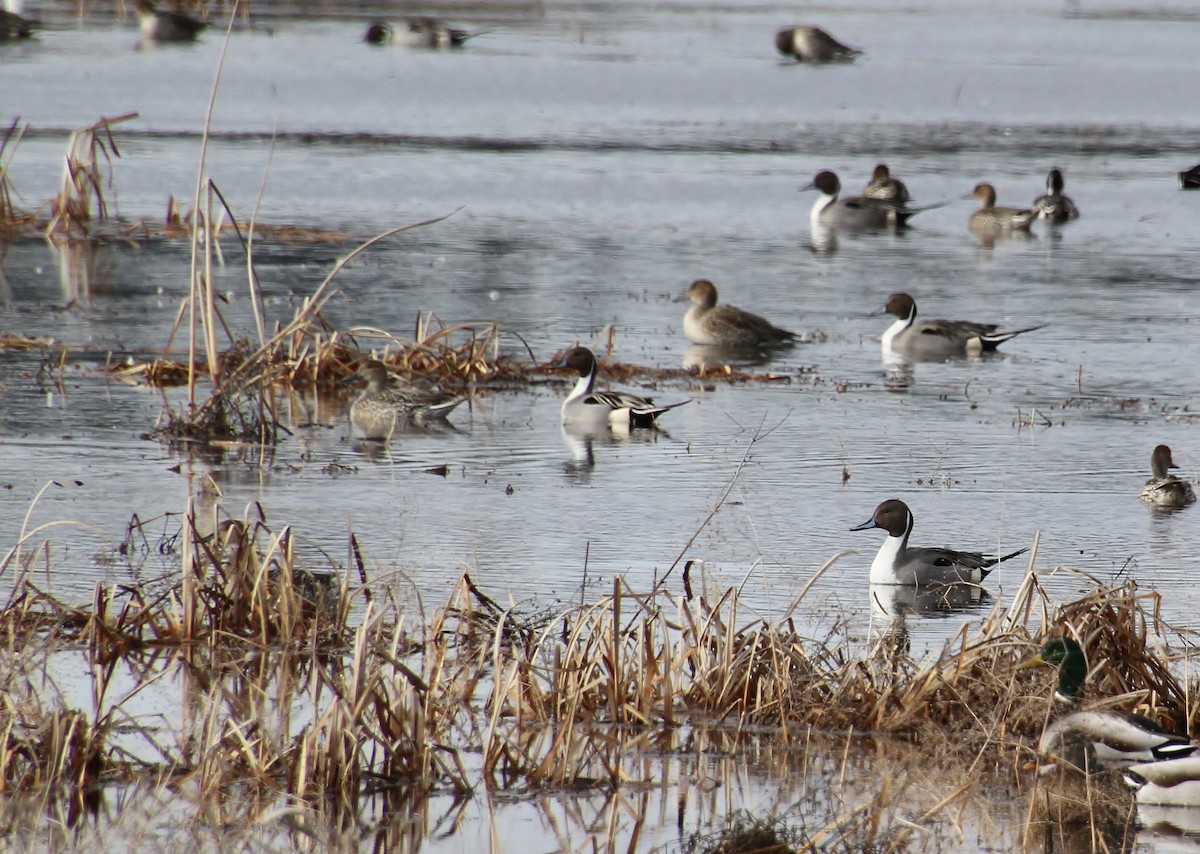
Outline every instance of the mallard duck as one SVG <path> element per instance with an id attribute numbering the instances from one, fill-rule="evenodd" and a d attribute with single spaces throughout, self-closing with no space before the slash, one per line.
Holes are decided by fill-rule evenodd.
<path id="1" fill-rule="evenodd" d="M 1126 782 L 1136 790 L 1137 801 L 1141 804 L 1172 806 L 1200 806 L 1200 755 L 1164 761 L 1134 764 L 1125 769 L 1123 775 Z"/>
<path id="2" fill-rule="evenodd" d="M 386 366 L 376 359 L 367 359 L 360 364 L 355 377 L 367 381 L 367 387 L 351 404 L 349 412 L 351 422 L 367 439 L 388 440 L 400 424 L 408 422 L 420 425 L 432 421 L 444 421 L 452 410 L 463 402 L 465 398 L 407 388 L 396 387 Z"/>
<path id="3" fill-rule="evenodd" d="M 1065 765 L 1071 769 L 1088 773 L 1100 770 L 1127 767 L 1136 763 L 1153 763 L 1190 756 L 1200 746 L 1184 735 L 1170 731 L 1144 716 L 1113 710 L 1086 710 L 1069 713 L 1052 721 L 1045 727 L 1037 749 L 1042 761 L 1038 774 L 1046 774 Z M 1079 644 L 1067 636 L 1049 639 L 1037 655 L 1022 664 L 1021 669 L 1045 666 L 1058 666 L 1058 683 L 1054 697 L 1060 703 L 1075 704 L 1087 676 L 1086 660 Z"/>
<path id="4" fill-rule="evenodd" d="M 561 407 L 562 423 L 586 429 L 609 428 L 625 432 L 633 428 L 653 427 L 658 416 L 689 401 L 656 407 L 650 399 L 622 392 L 603 392 L 594 390 L 598 364 L 593 352 L 583 347 L 577 347 L 568 351 L 562 359 L 548 366 L 550 370 L 568 369 L 576 371 L 580 378 Z"/>

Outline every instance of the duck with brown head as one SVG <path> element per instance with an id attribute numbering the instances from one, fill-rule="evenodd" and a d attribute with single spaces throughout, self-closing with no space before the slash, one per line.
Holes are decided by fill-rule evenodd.
<path id="1" fill-rule="evenodd" d="M 1045 220 L 1054 225 L 1062 224 L 1079 217 L 1079 211 L 1072 199 L 1063 193 L 1064 183 L 1061 170 L 1053 167 L 1047 175 L 1046 193 L 1035 199 L 1031 207 L 1037 218 Z"/>
<path id="2" fill-rule="evenodd" d="M 1028 549 L 1024 548 L 999 557 L 976 552 L 966 552 L 945 548 L 909 548 L 908 543 L 914 524 L 914 516 L 906 504 L 898 499 L 891 499 L 878 505 L 870 520 L 851 529 L 857 531 L 881 528 L 889 534 L 871 564 L 870 579 L 871 584 L 922 586 L 981 582 L 997 564 L 1025 553 Z"/>
<path id="3" fill-rule="evenodd" d="M 185 43 L 195 41 L 199 33 L 207 27 L 207 23 L 180 13 L 157 9 L 153 0 L 137 0 L 137 11 L 140 31 L 145 39 L 160 43 Z"/>
<path id="4" fill-rule="evenodd" d="M 592 351 L 583 347 L 574 347 L 559 360 L 546 367 L 552 370 L 568 369 L 578 373 L 579 379 L 561 407 L 562 424 L 587 430 L 608 428 L 625 433 L 633 428 L 653 428 L 657 419 L 662 413 L 689 402 L 687 400 L 663 406 L 656 406 L 651 399 L 623 392 L 611 392 L 598 391 L 594 388 L 598 370 L 598 363 Z"/>
<path id="5" fill-rule="evenodd" d="M 734 350 L 767 348 L 785 346 L 794 342 L 796 337 L 794 333 L 776 326 L 760 316 L 729 305 L 717 305 L 718 296 L 716 287 L 709 279 L 698 279 L 691 284 L 685 296 L 693 303 L 683 317 L 683 331 L 690 341 L 697 344 Z"/>
<path id="6" fill-rule="evenodd" d="M 1001 344 L 1020 334 L 1042 328 L 1038 326 L 1003 332 L 998 331 L 998 324 L 983 324 L 970 321 L 933 319 L 918 321 L 915 300 L 907 293 L 898 292 L 890 295 L 884 307 L 871 314 L 890 314 L 898 318 L 882 335 L 882 349 L 885 355 L 894 354 L 918 360 L 939 360 L 976 355 L 994 350 Z"/>
<path id="7" fill-rule="evenodd" d="M 1024 209 L 996 206 L 996 191 L 990 183 L 980 183 L 975 186 L 970 196 L 980 202 L 980 208 L 973 212 L 968 219 L 968 229 L 974 232 L 986 234 L 993 234 L 1005 232 L 1028 232 L 1036 216 L 1032 209 Z"/>
<path id="8" fill-rule="evenodd" d="M 386 365 L 375 359 L 365 359 L 359 365 L 355 378 L 367 381 L 367 387 L 351 404 L 349 412 L 351 422 L 366 439 L 387 441 L 399 427 L 405 423 L 420 425 L 445 420 L 452 410 L 463 402 L 465 398 L 433 392 L 395 386 Z"/>
<path id="9" fill-rule="evenodd" d="M 775 44 L 778 51 L 785 56 L 794 57 L 798 62 L 813 63 L 842 62 L 851 61 L 862 54 L 862 51 L 847 46 L 841 43 L 819 27 L 799 25 L 782 28 L 776 33 Z"/>
<path id="10" fill-rule="evenodd" d="M 1154 507 L 1164 509 L 1177 509 L 1185 507 L 1196 501 L 1195 491 L 1190 483 L 1170 473 L 1169 470 L 1177 467 L 1173 461 L 1171 449 L 1165 444 L 1160 444 L 1153 450 L 1151 458 L 1152 477 L 1148 480 L 1138 496 L 1140 500 Z"/>
<path id="11" fill-rule="evenodd" d="M 802 192 L 815 189 L 821 193 L 810 212 L 810 222 L 814 228 L 821 227 L 855 230 L 880 230 L 906 227 L 909 218 L 927 208 L 909 208 L 901 204 L 876 198 L 860 197 L 839 198 L 841 184 L 837 174 L 825 169 L 817 173 L 809 184 L 801 188 Z"/>
<path id="12" fill-rule="evenodd" d="M 876 164 L 872 177 L 863 192 L 865 198 L 877 199 L 901 205 L 907 205 L 911 200 L 911 196 L 905 184 L 891 175 L 889 168 L 885 163 Z"/>

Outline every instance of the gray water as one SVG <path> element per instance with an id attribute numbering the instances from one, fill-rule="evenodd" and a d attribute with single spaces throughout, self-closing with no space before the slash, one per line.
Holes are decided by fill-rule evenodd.
<path id="1" fill-rule="evenodd" d="M 38 582 L 68 600 L 87 600 L 96 580 L 123 582 L 172 570 L 157 554 L 130 563 L 114 553 L 130 519 L 182 511 L 190 497 L 235 514 L 258 501 L 269 518 L 344 561 L 347 531 L 357 533 L 374 574 L 409 579 L 427 607 L 442 601 L 464 568 L 497 599 L 578 601 L 585 578 L 604 590 L 615 573 L 644 588 L 681 556 L 705 560 L 710 578 L 742 586 L 744 603 L 779 615 L 826 558 L 851 548 L 809 591 L 797 612 L 806 631 L 867 637 L 873 616 L 866 575 L 879 533 L 850 533 L 884 498 L 903 497 L 917 516 L 913 543 L 998 551 L 1040 543 L 1035 568 L 1078 567 L 1106 581 L 1131 577 L 1163 594 L 1163 615 L 1189 627 L 1200 601 L 1190 584 L 1200 544 L 1195 508 L 1164 516 L 1136 501 L 1154 444 L 1170 444 L 1186 478 L 1200 474 L 1197 267 L 1200 195 L 1180 192 L 1173 174 L 1199 160 L 1193 83 L 1200 74 L 1200 16 L 1190 4 L 1046 3 L 806 4 L 802 18 L 786 3 L 569 4 L 441 9 L 457 23 L 493 31 L 457 53 L 369 48 L 359 41 L 371 12 L 298 9 L 234 27 L 221 75 L 205 169 L 243 218 L 256 209 L 261 222 L 339 229 L 347 240 L 319 246 L 266 241 L 255 255 L 272 319 L 284 319 L 358 240 L 392 227 L 452 213 L 446 221 L 385 241 L 345 270 L 325 317 L 335 328 L 378 327 L 406 337 L 423 310 L 449 323 L 497 321 L 513 354 L 529 345 L 540 360 L 613 326 L 617 361 L 678 368 L 688 355 L 676 299 L 697 276 L 715 280 L 724 301 L 764 314 L 812 339 L 757 369 L 791 377 L 782 383 L 669 382 L 644 391 L 663 401 L 694 400 L 663 418 L 663 431 L 586 445 L 561 431 L 557 412 L 566 383 L 484 393 L 453 416 L 457 431 L 401 436 L 382 454 L 351 437 L 342 399 L 295 398 L 290 407 L 294 432 L 262 466 L 253 452 L 185 456 L 150 439 L 164 394 L 102 378 L 106 359 L 159 354 L 187 289 L 188 249 L 183 241 L 59 248 L 30 238 L 0 246 L 0 331 L 53 338 L 69 349 L 61 387 L 38 369 L 58 353 L 0 350 L 0 544 L 53 520 L 54 565 Z M 116 209 L 126 221 L 160 221 L 169 196 L 192 198 L 205 111 L 225 39 L 212 30 L 194 47 L 137 50 L 131 24 L 53 4 L 39 10 L 49 28 L 33 43 L 0 48 L 0 116 L 31 124 L 9 166 L 18 204 L 38 208 L 55 193 L 70 129 L 136 109 L 140 119 L 117 127 Z M 1028 205 L 1056 165 L 1084 216 L 1059 230 L 984 247 L 964 229 L 970 201 L 921 213 L 909 234 L 840 236 L 836 246 L 814 245 L 802 186 L 822 167 L 836 170 L 853 193 L 882 159 L 923 204 L 957 199 L 983 179 L 996 184 L 1000 204 Z M 1009 342 L 998 357 L 885 371 L 876 339 L 888 322 L 870 315 L 894 289 L 913 292 L 924 315 L 1047 327 Z M 854 65 L 810 68 L 780 61 L 772 47 L 774 29 L 803 19 L 866 51 Z M 1015 559 L 987 579 L 988 598 L 972 612 L 909 618 L 915 651 L 930 649 L 1014 591 L 1027 567 Z M 251 333 L 244 261 L 230 242 L 217 279 L 239 332 Z M 1051 577 L 1051 594 L 1067 599 L 1089 586 L 1079 575 Z M 147 530 L 173 533 L 176 520 L 158 519 Z"/>

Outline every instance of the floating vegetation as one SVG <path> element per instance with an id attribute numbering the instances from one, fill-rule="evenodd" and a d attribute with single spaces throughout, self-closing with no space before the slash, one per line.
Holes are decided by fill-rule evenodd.
<path id="1" fill-rule="evenodd" d="M 184 514 L 131 523 L 113 558 L 132 562 L 140 555 L 176 555 L 179 571 L 152 583 L 97 586 L 89 604 L 68 605 L 40 589 L 35 579 L 54 571 L 54 549 L 27 533 L 0 561 L 12 594 L 0 613 L 0 681 L 0 787 L 12 798 L 33 799 L 42 820 L 28 827 L 76 827 L 85 816 L 100 816 L 109 788 L 137 786 L 147 794 L 180 788 L 193 821 L 253 825 L 277 809 L 298 810 L 306 825 L 350 829 L 379 807 L 413 809 L 430 796 L 461 797 L 480 787 L 495 791 L 616 791 L 653 782 L 645 740 L 711 731 L 815 750 L 816 733 L 868 732 L 918 744 L 941 761 L 1016 780 L 1049 711 L 1050 684 L 1018 666 L 1048 634 L 1068 632 L 1094 653 L 1091 685 L 1120 704 L 1181 729 L 1189 722 L 1191 692 L 1153 647 L 1167 636 L 1157 614 L 1157 594 L 1098 585 L 1092 593 L 1060 608 L 1052 605 L 1032 572 L 1008 608 L 997 607 L 978 630 L 960 632 L 933 661 L 917 662 L 890 633 L 861 649 L 834 634 L 822 640 L 799 635 L 788 612 L 778 619 L 743 618 L 737 589 L 712 587 L 701 572 L 685 571 L 678 592 L 663 584 L 640 592 L 618 577 L 598 601 L 524 608 L 498 604 L 464 573 L 445 603 L 430 613 L 405 608 L 394 578 L 377 576 L 357 537 L 348 535 L 346 563 L 304 546 L 290 527 L 275 529 L 254 506 L 243 516 Z M 910 783 L 899 771 L 848 816 L 803 817 L 804 848 L 896 850 L 925 838 L 904 828 L 896 793 Z M 77 656 L 92 701 L 83 708 L 43 678 L 49 660 Z M 958 783 L 906 822 L 925 827 L 972 788 Z M 178 683 L 178 710 L 146 713 L 141 694 Z M 749 823 L 736 835 L 796 847 L 781 825 Z M 697 844 L 688 850 L 741 850 Z"/>

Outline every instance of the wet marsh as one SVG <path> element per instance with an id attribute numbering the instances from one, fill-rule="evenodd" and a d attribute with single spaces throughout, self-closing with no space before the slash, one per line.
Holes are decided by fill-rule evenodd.
<path id="1" fill-rule="evenodd" d="M 1157 514 L 1137 503 L 1153 446 L 1166 441 L 1189 480 L 1197 475 L 1197 194 L 1180 193 L 1173 175 L 1196 160 L 1191 108 L 1178 81 L 1196 76 L 1190 8 L 1027 2 L 994 9 L 930 1 L 919 9 L 814 7 L 804 13 L 866 52 L 853 65 L 808 68 L 779 61 L 770 38 L 795 12 L 782 6 L 563 4 L 438 10 L 454 22 L 494 31 L 454 53 L 362 45 L 363 16 L 299 5 L 234 28 L 216 97 L 205 170 L 244 230 L 254 215 L 253 276 L 227 215 L 197 302 L 207 321 L 175 331 L 194 283 L 189 228 L 206 107 L 225 39 L 215 26 L 194 47 L 133 50 L 134 28 L 101 10 L 45 4 L 36 41 L 0 47 L 0 119 L 28 123 L 3 149 L 5 234 L 0 245 L 0 538 L 5 599 L 5 830 L 84 849 L 95 839 L 135 840 L 143 847 L 242 844 L 419 850 L 550 848 L 681 849 L 745 809 L 802 830 L 791 847 L 909 850 L 1030 847 L 1022 766 L 1045 712 L 1048 682 L 1018 680 L 1009 670 L 1046 630 L 1118 624 L 1163 640 L 1178 686 L 1102 682 L 1098 696 L 1125 695 L 1190 729 L 1190 659 L 1197 510 Z M 958 198 L 979 180 L 996 183 L 1002 204 L 1028 204 L 1057 165 L 1084 216 L 1062 228 L 983 245 L 965 231 L 969 202 L 922 212 L 911 232 L 817 239 L 799 188 L 826 167 L 855 190 L 884 159 L 923 203 Z M 914 508 L 916 543 L 1008 552 L 1036 542 L 1036 585 L 1015 559 L 951 609 L 866 582 L 878 534 L 848 532 L 892 495 Z M 470 397 L 445 430 L 404 432 L 387 445 L 359 441 L 346 422 L 353 360 L 385 349 L 407 378 L 437 379 Z M 887 321 L 867 316 L 894 290 L 913 291 L 928 316 L 980 318 L 1014 328 L 1046 323 L 987 359 L 885 366 L 877 340 Z M 695 400 L 628 438 L 561 431 L 558 408 L 571 379 L 538 368 L 575 341 L 611 355 L 608 382 L 662 400 Z M 712 278 L 725 301 L 767 315 L 805 340 L 763 362 L 697 372 L 680 327 L 687 284 Z M 53 230 L 70 132 L 136 112 L 99 135 L 101 174 L 76 169 L 78 192 L 101 187 L 109 221 Z M 186 413 L 189 341 L 254 416 L 214 442 L 224 411 L 191 434 L 165 415 Z M 1120 609 L 1057 608 L 1111 594 Z M 435 219 L 387 238 L 349 257 L 371 235 Z M 978 721 L 958 702 L 973 695 L 992 717 Z M 930 672 L 953 681 L 929 703 Z M 946 788 L 923 791 L 927 763 Z M 1148 599 L 1120 599 L 1128 580 Z"/>

